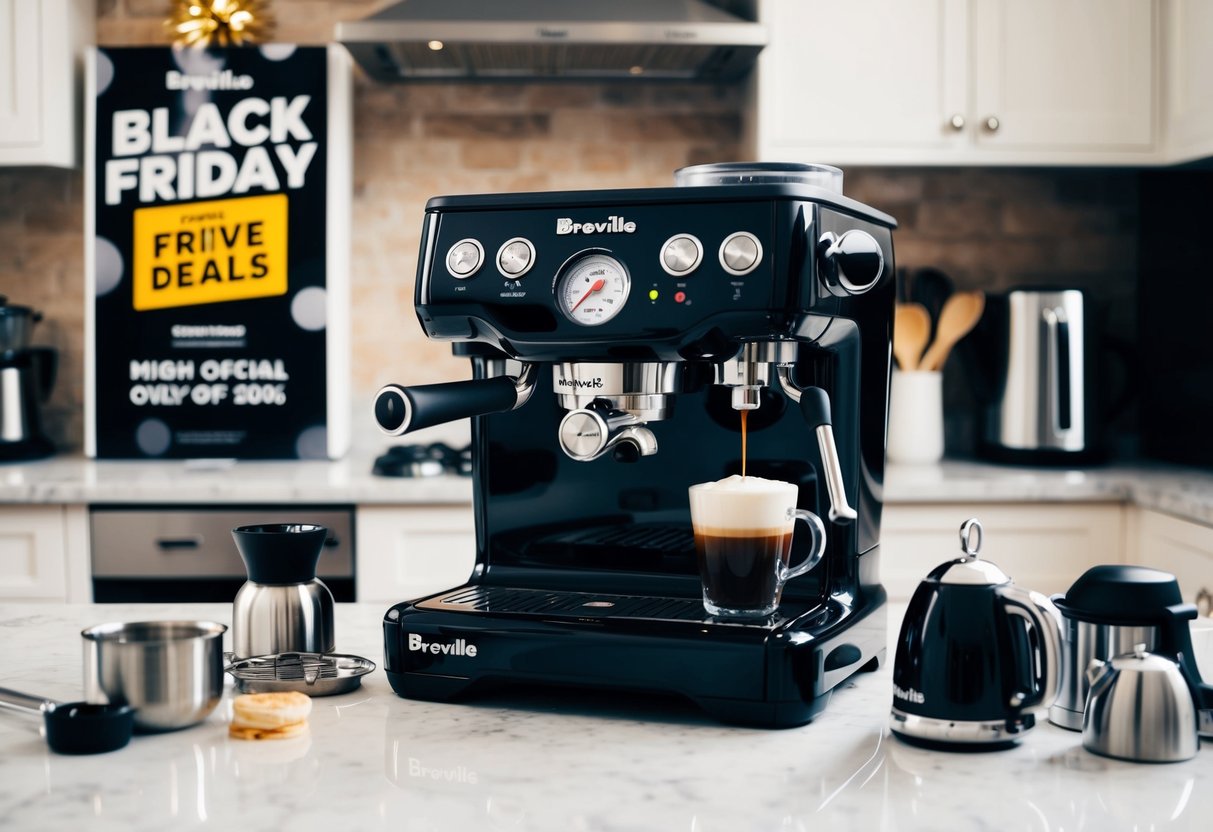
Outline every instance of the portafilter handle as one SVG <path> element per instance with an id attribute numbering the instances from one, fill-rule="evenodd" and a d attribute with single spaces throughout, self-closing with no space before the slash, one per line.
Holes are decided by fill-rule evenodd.
<path id="1" fill-rule="evenodd" d="M 384 433 L 395 436 L 460 419 L 512 410 L 528 401 L 534 385 L 532 365 L 524 365 L 524 372 L 519 377 L 505 376 L 408 387 L 396 384 L 385 385 L 375 396 L 374 407 L 376 422 Z"/>

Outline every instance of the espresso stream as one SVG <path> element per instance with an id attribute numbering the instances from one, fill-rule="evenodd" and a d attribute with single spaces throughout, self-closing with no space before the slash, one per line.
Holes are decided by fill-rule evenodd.
<path id="1" fill-rule="evenodd" d="M 740 410 L 741 434 L 741 474 L 744 480 L 746 474 L 747 444 L 747 422 L 748 410 Z"/>

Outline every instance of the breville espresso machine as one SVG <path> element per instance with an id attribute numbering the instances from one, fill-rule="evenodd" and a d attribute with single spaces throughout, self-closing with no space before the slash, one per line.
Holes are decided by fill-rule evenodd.
<path id="1" fill-rule="evenodd" d="M 836 685 L 885 659 L 886 622 L 878 566 L 894 285 L 891 217 L 841 195 L 841 171 L 816 166 L 712 165 L 678 171 L 679 183 L 700 187 L 443 197 L 427 203 L 416 290 L 416 311 L 429 338 L 449 340 L 474 369 L 471 381 L 381 389 L 374 406 L 379 427 L 393 435 L 464 417 L 471 418 L 477 565 L 465 585 L 391 607 L 384 619 L 386 673 L 398 695 L 449 701 L 515 682 L 673 693 L 684 696 L 722 720 L 765 726 L 800 726 L 822 710 Z M 827 554 L 816 568 L 787 584 L 778 612 L 757 624 L 715 619 L 704 612 L 688 506 L 687 486 L 741 472 L 741 412 L 747 413 L 747 473 L 797 484 L 800 506 L 827 519 Z M 800 562 L 809 540 L 794 538 L 791 562 Z"/>

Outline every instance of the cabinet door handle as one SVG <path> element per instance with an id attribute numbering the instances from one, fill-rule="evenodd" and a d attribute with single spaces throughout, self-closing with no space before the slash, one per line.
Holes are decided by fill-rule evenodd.
<path id="1" fill-rule="evenodd" d="M 991 115 L 986 118 L 984 122 L 985 129 L 990 132 L 996 132 L 1000 127 L 1000 120 L 995 116 Z"/>
<path id="2" fill-rule="evenodd" d="M 966 120 L 963 114 L 957 113 L 951 116 L 948 122 L 948 124 L 953 131 L 960 132 L 965 128 Z"/>
<path id="3" fill-rule="evenodd" d="M 195 550 L 200 549 L 205 539 L 199 535 L 172 538 L 158 538 L 155 545 L 161 550 L 167 552 L 190 550 Z"/>

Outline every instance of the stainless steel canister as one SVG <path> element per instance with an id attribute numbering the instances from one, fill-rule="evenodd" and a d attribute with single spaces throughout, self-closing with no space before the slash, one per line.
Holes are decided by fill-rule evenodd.
<path id="1" fill-rule="evenodd" d="M 84 677 L 86 700 L 95 703 L 127 704 L 135 709 L 135 727 L 144 731 L 166 731 L 187 727 L 203 721 L 219 703 L 223 688 L 223 634 L 228 627 L 218 623 L 202 621 L 151 621 L 103 624 L 84 630 Z"/>
<path id="2" fill-rule="evenodd" d="M 335 649 L 333 618 L 334 599 L 328 587 L 316 577 L 317 564 L 329 532 L 320 525 L 277 523 L 236 527 L 232 531 L 234 542 L 248 570 L 249 580 L 240 588 L 233 603 L 232 640 L 235 657 L 246 658 L 283 653 L 332 653 Z"/>
<path id="3" fill-rule="evenodd" d="M 277 585 L 247 581 L 238 592 L 233 605 L 233 651 L 237 659 L 291 652 L 314 653 L 331 653 L 335 651 L 334 602 L 331 592 L 323 582 L 316 578 L 306 582 Z"/>
<path id="4" fill-rule="evenodd" d="M 1079 620 L 1063 614 L 1061 676 L 1060 692 L 1054 704 L 1049 710 L 1049 722 L 1073 731 L 1082 731 L 1084 711 L 1090 686 L 1086 672 L 1092 660 L 1107 661 L 1116 656 L 1131 652 L 1137 644 L 1145 644 L 1145 651 L 1153 651 L 1158 644 L 1160 629 L 1156 626 L 1129 626 L 1093 623 Z"/>

